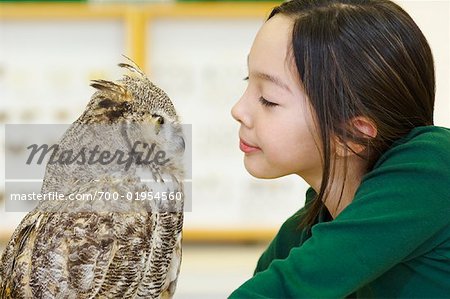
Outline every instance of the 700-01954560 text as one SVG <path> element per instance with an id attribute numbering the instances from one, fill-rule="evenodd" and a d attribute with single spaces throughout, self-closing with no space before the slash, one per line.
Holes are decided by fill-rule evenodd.
<path id="1" fill-rule="evenodd" d="M 14 193 L 10 194 L 10 200 L 15 201 L 42 201 L 48 200 L 52 201 L 75 200 L 107 200 L 105 201 L 114 200 L 123 200 L 121 199 L 143 201 L 147 200 L 170 201 L 178 201 L 182 200 L 183 194 L 179 191 L 161 191 L 155 192 L 151 191 L 145 192 L 126 192 L 124 195 L 119 192 L 96 191 L 95 193 L 72 193 L 67 195 L 67 196 L 62 193 L 57 192 L 41 193 L 34 192 L 30 193 Z"/>

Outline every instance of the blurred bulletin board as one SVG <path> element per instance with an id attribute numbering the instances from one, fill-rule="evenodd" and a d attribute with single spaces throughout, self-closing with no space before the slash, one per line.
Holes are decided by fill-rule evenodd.
<path id="1" fill-rule="evenodd" d="M 231 118 L 230 110 L 245 88 L 246 58 L 255 35 L 274 3 L 203 3 L 199 4 L 157 4 L 141 6 L 111 6 L 63 4 L 0 6 L 0 117 L 2 123 L 57 123 L 74 121 L 84 108 L 93 91 L 88 85 L 90 79 L 99 78 L 115 79 L 121 76 L 116 64 L 124 59 L 119 55 L 124 53 L 133 58 L 146 69 L 153 81 L 167 91 L 185 122 L 193 125 L 193 212 L 186 213 L 185 236 L 187 240 L 220 240 L 224 241 L 265 240 L 271 237 L 283 220 L 303 205 L 306 184 L 296 177 L 267 181 L 253 179 L 244 169 L 238 145 L 238 124 Z M 450 6 L 448 1 L 400 1 L 401 5 L 413 16 L 429 40 L 435 56 L 437 79 L 436 125 L 450 126 L 450 88 L 448 84 L 450 65 L 450 30 L 449 26 Z M 8 236 L 24 215 L 0 212 L 0 235 Z M 2 137 L 0 150 L 5 149 Z M 3 169 L 0 178 L 4 182 Z"/>

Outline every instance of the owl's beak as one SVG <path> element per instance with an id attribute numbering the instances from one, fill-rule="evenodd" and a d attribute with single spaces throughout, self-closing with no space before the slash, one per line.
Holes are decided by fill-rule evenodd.
<path id="1" fill-rule="evenodd" d="M 184 152 L 185 150 L 185 141 L 183 137 L 181 135 L 179 138 L 180 152 Z"/>

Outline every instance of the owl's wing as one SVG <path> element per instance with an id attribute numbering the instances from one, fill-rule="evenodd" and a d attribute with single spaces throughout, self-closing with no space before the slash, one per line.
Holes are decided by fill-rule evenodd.
<path id="1" fill-rule="evenodd" d="M 69 274 L 78 278 L 78 282 L 73 286 L 84 285 L 86 290 L 86 299 L 94 295 L 104 298 L 165 298 L 172 298 L 175 289 L 181 261 L 181 246 L 183 213 L 164 210 L 160 210 L 155 206 L 150 207 L 140 201 L 128 201 L 120 199 L 116 201 L 106 202 L 108 206 L 95 206 L 96 211 L 100 207 L 107 210 L 112 208 L 112 212 L 95 213 L 95 218 L 84 219 L 74 221 L 80 229 L 77 236 L 73 235 L 67 246 L 69 250 L 69 259 L 75 266 L 69 265 Z M 149 191 L 150 187 L 146 183 L 142 183 L 140 177 L 127 175 L 127 176 L 113 176 L 106 179 L 90 183 L 88 188 L 80 188 L 77 192 L 90 193 L 105 190 L 113 194 L 134 194 Z M 85 258 L 79 253 L 81 249 L 89 248 Z M 169 188 L 162 181 L 159 188 Z M 182 185 L 176 185 L 176 187 L 182 189 Z M 89 257 L 93 261 L 86 262 Z M 78 294 L 83 290 L 77 289 Z"/>
<path id="2" fill-rule="evenodd" d="M 59 211 L 48 211 L 36 210 L 27 215 L 15 232 L 2 258 L 1 285 L 1 298 L 91 298 L 95 296 L 110 298 L 119 296 L 126 298 L 135 292 L 145 269 L 145 265 L 149 250 L 153 222 L 151 213 L 145 211 L 129 213 L 117 212 L 88 211 L 85 206 L 66 202 L 58 206 Z M 125 187 L 111 185 L 112 181 L 107 176 L 102 179 L 82 186 L 80 190 L 87 193 Z M 131 184 L 127 188 L 132 193 L 135 185 Z M 67 211 L 68 207 L 74 211 Z"/>
<path id="3" fill-rule="evenodd" d="M 162 299 L 169 299 L 173 297 L 176 288 L 178 277 L 180 270 L 181 261 L 182 257 L 182 249 L 181 245 L 182 241 L 182 235 L 180 230 L 176 237 L 176 243 L 173 252 L 165 283 L 162 289 L 161 296 Z"/>
<path id="4" fill-rule="evenodd" d="M 24 276 L 28 273 L 24 270 L 27 269 L 30 263 L 30 259 L 25 257 L 30 257 L 31 253 L 28 244 L 36 238 L 36 228 L 44 217 L 35 211 L 33 211 L 26 215 L 14 232 L 4 251 L 0 260 L 0 298 L 20 298 L 27 297 L 31 297 L 29 290 L 22 288 L 30 281 Z"/>

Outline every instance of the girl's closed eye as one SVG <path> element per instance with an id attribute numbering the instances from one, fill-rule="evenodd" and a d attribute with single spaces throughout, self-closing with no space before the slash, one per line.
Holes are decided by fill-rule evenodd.
<path id="1" fill-rule="evenodd" d="M 259 98 L 259 102 L 264 106 L 269 107 L 274 107 L 279 105 L 276 103 L 271 102 L 267 100 L 263 97 L 262 96 Z"/>
<path id="2" fill-rule="evenodd" d="M 276 103 L 271 102 L 267 100 L 263 97 L 262 96 L 259 98 L 259 102 L 264 106 L 269 107 L 274 107 L 279 105 Z M 243 78 L 244 81 L 248 81 L 249 80 L 249 76 L 245 76 L 247 77 Z"/>

